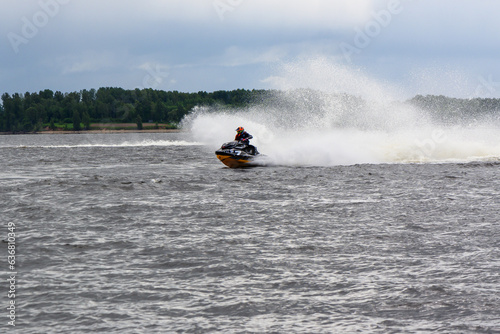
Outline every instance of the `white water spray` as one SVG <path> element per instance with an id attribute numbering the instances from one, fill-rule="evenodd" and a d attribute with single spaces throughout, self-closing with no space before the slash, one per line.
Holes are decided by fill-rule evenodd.
<path id="1" fill-rule="evenodd" d="M 252 143 L 279 165 L 322 166 L 344 165 L 368 163 L 458 162 L 500 160 L 500 133 L 498 123 L 482 121 L 476 119 L 462 120 L 449 124 L 436 121 L 427 113 L 397 98 L 396 89 L 378 82 L 357 71 L 321 59 L 285 65 L 279 74 L 270 78 L 279 90 L 271 100 L 245 109 L 231 110 L 222 110 L 215 108 L 198 108 L 184 120 L 184 127 L 190 129 L 196 141 L 202 142 L 215 149 L 222 143 L 233 139 L 237 127 L 242 126 L 254 136 Z"/>

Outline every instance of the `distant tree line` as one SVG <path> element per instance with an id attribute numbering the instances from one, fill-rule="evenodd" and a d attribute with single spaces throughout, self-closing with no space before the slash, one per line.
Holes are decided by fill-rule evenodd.
<path id="1" fill-rule="evenodd" d="M 418 95 L 407 101 L 410 104 L 428 112 L 435 118 L 444 121 L 454 121 L 462 119 L 468 119 L 490 115 L 500 115 L 500 99 L 490 98 L 474 98 L 468 99 L 452 98 L 441 95 L 438 96 L 434 95 Z"/>
<path id="2" fill-rule="evenodd" d="M 186 114 L 195 106 L 220 105 L 240 107 L 245 106 L 267 93 L 263 90 L 246 90 L 240 89 L 229 91 L 217 91 L 209 93 L 202 91 L 195 93 L 184 93 L 176 91 L 166 91 L 147 89 L 126 90 L 121 88 L 106 87 L 97 89 L 83 90 L 78 92 L 64 93 L 47 89 L 37 93 L 13 94 L 4 93 L 1 98 L 0 113 L 0 132 L 28 132 L 39 131 L 47 127 L 53 129 L 64 127 L 77 131 L 83 129 L 90 129 L 91 123 L 135 123 L 141 128 L 143 122 L 166 123 L 174 128 Z"/>
<path id="3" fill-rule="evenodd" d="M 288 109 L 297 108 L 314 112 L 323 110 L 324 94 L 313 90 L 305 89 L 288 92 L 269 90 L 241 90 L 188 93 L 147 89 L 126 90 L 121 88 L 106 87 L 67 93 L 47 89 L 38 93 L 12 94 L 4 93 L 1 98 L 0 111 L 0 131 L 18 133 L 40 131 L 45 128 L 56 129 L 64 128 L 74 130 L 90 129 L 92 123 L 126 123 L 137 124 L 137 128 L 142 129 L 142 122 L 163 123 L 175 128 L 182 118 L 196 106 L 206 106 L 245 107 L 251 104 L 262 104 L 268 107 L 273 106 Z M 437 118 L 445 121 L 466 116 L 476 116 L 496 113 L 500 115 L 500 99 L 483 98 L 461 99 L 430 95 L 418 95 L 405 102 L 424 110 L 428 111 Z M 343 105 L 349 105 L 352 112 L 366 105 L 363 99 L 344 94 L 339 95 Z"/>

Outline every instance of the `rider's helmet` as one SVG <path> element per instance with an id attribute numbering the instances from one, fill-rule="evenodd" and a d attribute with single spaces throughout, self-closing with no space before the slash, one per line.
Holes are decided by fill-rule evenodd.
<path id="1" fill-rule="evenodd" d="M 245 130 L 244 129 L 243 127 L 239 127 L 236 129 L 237 133 L 241 133 Z"/>

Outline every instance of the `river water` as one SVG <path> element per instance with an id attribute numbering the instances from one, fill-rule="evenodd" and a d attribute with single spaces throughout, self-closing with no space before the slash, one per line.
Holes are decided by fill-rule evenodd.
<path id="1" fill-rule="evenodd" d="M 213 147 L 200 144 L 184 133 L 158 134 L 40 135 L 0 137 L 0 189 L 2 225 L 2 328 L 19 333 L 289 333 L 500 333 L 500 164 L 496 160 L 435 163 L 377 163 L 318 166 L 290 164 L 246 169 L 228 169 L 215 158 Z M 9 269 L 7 261 L 8 222 L 15 225 L 16 244 L 15 327 L 9 326 Z"/>

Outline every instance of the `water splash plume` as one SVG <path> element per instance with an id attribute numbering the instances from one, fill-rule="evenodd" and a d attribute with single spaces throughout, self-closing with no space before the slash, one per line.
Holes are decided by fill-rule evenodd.
<path id="1" fill-rule="evenodd" d="M 460 115 L 445 120 L 435 116 L 440 114 L 439 106 L 431 112 L 399 98 L 399 90 L 370 78 L 359 71 L 321 59 L 309 60 L 284 65 L 277 75 L 270 77 L 267 81 L 273 81 L 278 90 L 270 91 L 269 96 L 245 108 L 233 109 L 222 107 L 197 107 L 183 122 L 183 127 L 190 130 L 196 141 L 204 143 L 215 149 L 223 143 L 233 139 L 237 127 L 242 126 L 255 137 L 251 142 L 258 147 L 261 153 L 268 155 L 276 164 L 306 166 L 326 166 L 371 163 L 455 162 L 465 162 L 479 160 L 500 161 L 500 123 L 497 118 Z"/>

